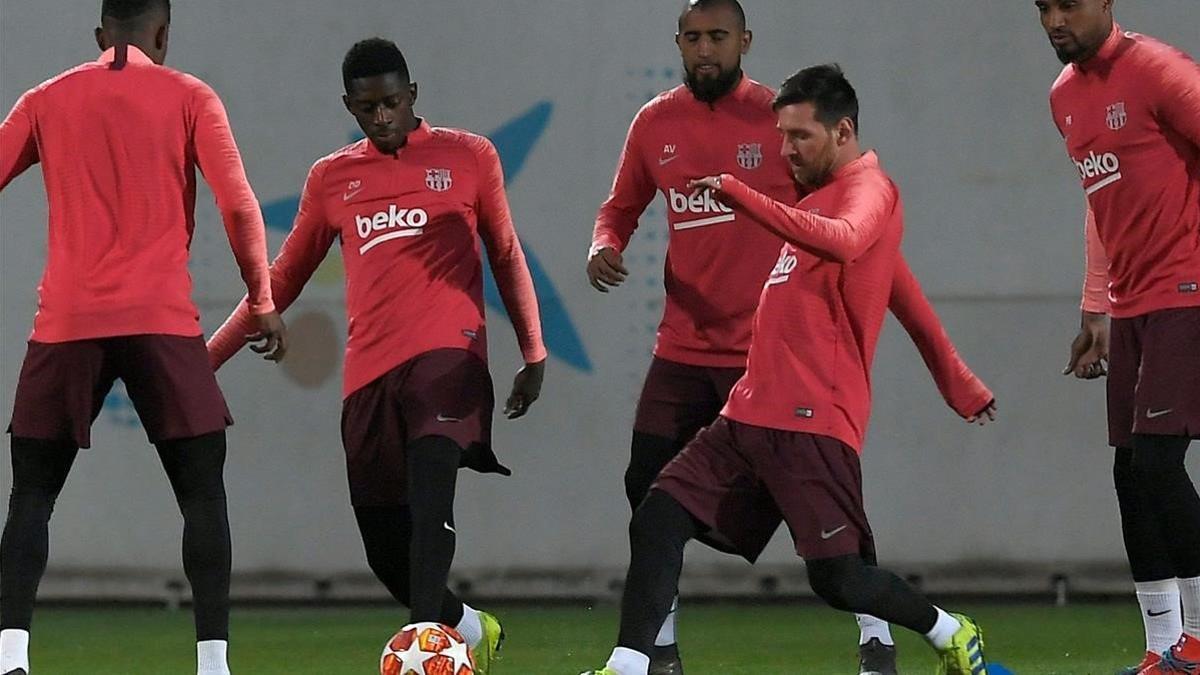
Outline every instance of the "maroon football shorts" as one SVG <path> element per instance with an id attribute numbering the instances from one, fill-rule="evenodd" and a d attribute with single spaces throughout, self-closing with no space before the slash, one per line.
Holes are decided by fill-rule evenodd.
<path id="1" fill-rule="evenodd" d="M 689 365 L 654 357 L 646 377 L 637 407 L 634 431 L 675 440 L 680 444 L 688 442 L 700 430 L 714 421 L 724 405 L 733 386 L 744 373 L 744 368 L 723 368 Z"/>
<path id="2" fill-rule="evenodd" d="M 788 524 L 798 555 L 809 560 L 857 554 L 868 560 L 875 560 L 874 542 L 863 504 L 861 469 L 858 453 L 840 441 L 826 436 L 758 427 L 721 417 L 703 431 L 663 470 L 653 488 L 663 490 L 682 504 L 694 517 L 734 544 L 737 551 L 752 563 L 760 555 L 781 521 Z"/>
<path id="3" fill-rule="evenodd" d="M 1133 434 L 1167 435 L 1200 438 L 1200 307 L 1161 310 L 1130 318 L 1112 320 L 1107 395 L 1109 442 L 1113 447 L 1131 448 Z"/>
<path id="4" fill-rule="evenodd" d="M 50 440 L 71 440 L 80 448 L 91 446 L 90 429 L 116 379 L 121 378 L 150 442 L 190 438 L 226 429 L 233 422 L 216 380 L 203 338 L 152 334 L 49 343 L 30 341 L 17 385 L 10 433 L 19 437 Z"/>
<path id="5" fill-rule="evenodd" d="M 493 386 L 486 362 L 474 353 L 459 349 L 436 349 L 415 356 L 349 395 L 343 403 L 342 432 L 352 504 L 356 506 L 394 505 L 407 503 L 407 446 L 422 437 L 439 436 L 449 438 L 464 449 L 463 465 L 480 471 L 507 474 L 508 470 L 499 464 L 491 450 L 491 431 L 494 401 Z"/>

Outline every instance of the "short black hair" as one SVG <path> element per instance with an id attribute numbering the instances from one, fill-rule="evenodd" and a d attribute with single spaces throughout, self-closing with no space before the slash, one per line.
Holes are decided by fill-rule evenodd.
<path id="1" fill-rule="evenodd" d="M 838 64 L 825 64 L 802 69 L 786 79 L 781 86 L 773 102 L 774 110 L 791 105 L 803 103 L 812 103 L 816 110 L 816 119 L 827 127 L 831 128 L 844 118 L 849 118 L 857 134 L 859 130 L 859 105 L 856 93 Z"/>
<path id="2" fill-rule="evenodd" d="M 703 10 L 721 6 L 726 6 L 732 8 L 738 20 L 740 29 L 745 30 L 747 25 L 746 14 L 739 0 L 687 0 L 680 15 L 679 24 L 681 29 L 683 16 L 693 9 Z"/>
<path id="3" fill-rule="evenodd" d="M 406 83 L 411 81 L 407 63 L 401 51 L 394 42 L 382 38 L 376 37 L 363 40 L 352 46 L 345 56 L 342 67 L 343 80 L 345 89 L 349 93 L 351 80 L 396 72 Z"/>
<path id="4" fill-rule="evenodd" d="M 168 21 L 170 17 L 170 0 L 103 0 L 101 12 L 101 19 L 108 18 L 126 24 L 133 23 L 157 9 L 165 11 Z"/>

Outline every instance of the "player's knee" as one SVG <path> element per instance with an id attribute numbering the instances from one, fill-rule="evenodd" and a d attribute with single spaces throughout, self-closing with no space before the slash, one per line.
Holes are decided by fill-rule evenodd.
<path id="1" fill-rule="evenodd" d="M 690 518 L 681 505 L 667 493 L 653 489 L 636 509 L 629 528 L 631 547 L 636 549 L 665 546 L 681 548 L 693 536 L 686 523 L 676 524 L 681 522 L 681 518 Z"/>
<path id="2" fill-rule="evenodd" d="M 843 611 L 859 611 L 865 603 L 862 594 L 861 572 L 863 567 L 861 559 L 844 556 L 842 557 L 808 562 L 808 574 L 810 586 L 815 594 L 833 608 Z"/>

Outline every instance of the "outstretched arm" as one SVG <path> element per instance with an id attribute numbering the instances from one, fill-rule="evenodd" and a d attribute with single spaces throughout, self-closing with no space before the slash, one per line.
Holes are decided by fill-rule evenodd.
<path id="1" fill-rule="evenodd" d="M 948 405 L 969 422 L 985 423 L 994 418 L 995 404 L 993 393 L 970 369 L 961 358 L 903 256 L 900 256 L 895 270 L 889 304 L 889 308 L 903 326 L 918 349 L 940 392 Z"/>
<path id="2" fill-rule="evenodd" d="M 323 165 L 318 163 L 310 172 L 304 188 L 294 226 L 269 270 L 271 288 L 278 311 L 282 312 L 292 304 L 325 256 L 336 237 L 336 232 L 329 224 L 320 201 Z M 255 324 L 248 298 L 244 298 L 231 315 L 208 341 L 210 360 L 216 370 L 249 341 L 255 341 L 263 337 L 255 333 Z M 267 348 L 254 346 L 255 352 L 264 353 Z"/>
<path id="3" fill-rule="evenodd" d="M 730 174 L 693 180 L 688 187 L 714 189 L 720 193 L 721 199 L 745 212 L 751 219 L 786 241 L 828 259 L 843 263 L 853 261 L 868 249 L 881 235 L 888 219 L 896 208 L 898 197 L 894 186 L 872 174 L 864 174 L 847 179 L 854 182 L 846 187 L 845 208 L 835 217 L 828 217 L 781 203 L 755 190 Z"/>

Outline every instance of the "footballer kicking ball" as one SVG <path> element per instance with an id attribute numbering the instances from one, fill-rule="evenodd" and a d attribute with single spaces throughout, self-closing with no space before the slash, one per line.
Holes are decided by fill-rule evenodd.
<path id="1" fill-rule="evenodd" d="M 474 675 L 475 671 L 473 657 L 464 639 L 455 629 L 437 623 L 425 622 L 407 625 L 391 638 L 384 648 L 380 662 L 380 675 Z"/>

